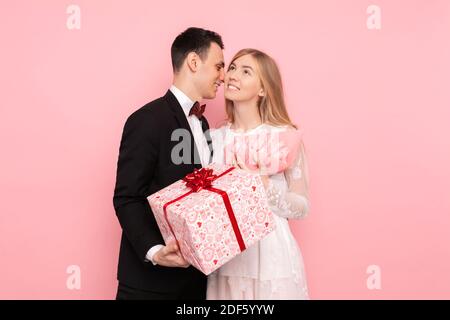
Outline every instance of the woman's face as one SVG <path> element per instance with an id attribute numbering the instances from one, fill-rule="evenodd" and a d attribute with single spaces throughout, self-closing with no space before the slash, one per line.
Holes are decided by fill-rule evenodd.
<path id="1" fill-rule="evenodd" d="M 236 102 L 255 100 L 255 103 L 263 93 L 260 78 L 257 72 L 257 67 L 255 59 L 250 55 L 244 55 L 235 60 L 231 63 L 225 76 L 225 87 L 224 94 L 226 99 Z"/>

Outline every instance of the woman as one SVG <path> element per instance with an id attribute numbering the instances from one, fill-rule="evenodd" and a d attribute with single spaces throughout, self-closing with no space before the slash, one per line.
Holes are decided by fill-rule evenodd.
<path id="1" fill-rule="evenodd" d="M 270 208 L 275 215 L 276 230 L 223 266 L 208 277 L 207 299 L 309 299 L 302 256 L 288 225 L 288 218 L 303 218 L 307 214 L 309 206 L 308 197 L 308 171 L 304 146 L 297 133 L 296 126 L 292 124 L 285 106 L 281 78 L 277 65 L 272 58 L 260 51 L 253 49 L 243 49 L 234 56 L 225 77 L 225 94 L 228 123 L 213 133 L 214 157 L 212 162 L 236 165 L 242 169 L 260 173 L 265 188 Z M 243 146 L 248 157 L 242 155 Z M 287 152 L 280 151 L 287 147 Z M 261 144 L 261 136 L 265 137 Z"/>

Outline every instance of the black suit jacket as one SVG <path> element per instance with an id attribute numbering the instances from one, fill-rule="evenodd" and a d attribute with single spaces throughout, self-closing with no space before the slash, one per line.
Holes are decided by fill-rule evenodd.
<path id="1" fill-rule="evenodd" d="M 187 268 L 170 268 L 152 264 L 145 259 L 146 254 L 151 247 L 158 244 L 165 244 L 146 197 L 180 179 L 197 168 L 201 168 L 198 152 L 187 120 L 182 108 L 173 94 L 169 90 L 166 95 L 143 106 L 128 117 L 123 130 L 117 166 L 117 175 L 113 201 L 115 211 L 123 231 L 121 241 L 118 269 L 118 278 L 119 282 L 138 289 L 161 292 L 170 292 L 175 293 L 181 290 L 185 290 L 186 285 L 206 287 L 206 276 L 191 266 Z M 191 146 L 189 155 L 182 155 L 190 159 L 189 163 L 177 164 L 173 163 L 171 158 L 172 148 L 181 141 L 171 141 L 172 132 L 180 127 L 188 131 Z M 204 133 L 209 127 L 206 118 L 202 116 L 201 120 Z M 211 137 L 207 134 L 208 144 L 212 155 Z"/>

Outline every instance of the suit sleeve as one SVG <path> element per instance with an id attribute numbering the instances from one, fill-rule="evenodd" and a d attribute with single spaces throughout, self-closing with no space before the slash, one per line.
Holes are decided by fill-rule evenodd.
<path id="1" fill-rule="evenodd" d="M 159 150 L 159 137 L 157 136 L 158 130 L 156 126 L 157 122 L 148 110 L 134 113 L 127 120 L 124 127 L 121 141 L 117 166 L 117 173 L 113 201 L 114 207 L 123 232 L 134 248 L 140 259 L 144 262 L 148 251 L 153 246 L 164 242 L 153 214 L 147 200 L 149 186 L 154 174 Z"/>

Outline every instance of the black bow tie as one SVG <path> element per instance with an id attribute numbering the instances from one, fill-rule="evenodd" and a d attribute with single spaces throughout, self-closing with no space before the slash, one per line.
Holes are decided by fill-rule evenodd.
<path id="1" fill-rule="evenodd" d="M 194 114 L 199 120 L 202 117 L 205 110 L 206 105 L 205 104 L 201 106 L 200 106 L 199 102 L 195 102 L 191 109 L 190 108 L 189 116 L 193 115 Z"/>

